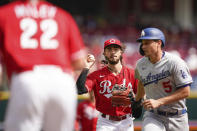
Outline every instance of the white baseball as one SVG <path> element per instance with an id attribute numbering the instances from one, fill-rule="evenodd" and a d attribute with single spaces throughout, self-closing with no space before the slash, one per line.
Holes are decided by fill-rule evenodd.
<path id="1" fill-rule="evenodd" d="M 89 55 L 89 57 L 92 61 L 93 60 L 95 59 L 94 55 Z"/>
<path id="2" fill-rule="evenodd" d="M 88 57 L 87 61 L 90 62 L 96 61 L 95 60 L 95 59 L 94 55 L 89 54 Z"/>

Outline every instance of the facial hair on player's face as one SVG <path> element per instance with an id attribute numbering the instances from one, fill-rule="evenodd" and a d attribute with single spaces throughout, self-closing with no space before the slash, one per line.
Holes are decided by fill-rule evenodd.
<path id="1" fill-rule="evenodd" d="M 120 55 L 119 59 L 114 60 L 110 60 L 110 57 L 109 59 L 106 55 L 105 58 L 109 63 L 109 64 L 114 65 L 118 63 L 120 61 L 121 57 Z"/>
<path id="2" fill-rule="evenodd" d="M 118 54 L 120 47 L 121 46 L 116 45 L 112 45 L 108 47 L 106 48 L 108 49 L 106 49 L 108 53 L 107 52 L 106 56 L 104 52 L 105 59 L 108 61 L 109 64 L 115 65 L 116 64 L 121 60 L 122 56 L 120 53 L 120 56 L 118 55 L 119 53 Z"/>

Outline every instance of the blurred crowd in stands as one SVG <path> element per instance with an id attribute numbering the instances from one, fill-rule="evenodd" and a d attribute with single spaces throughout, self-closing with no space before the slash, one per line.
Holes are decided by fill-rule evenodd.
<path id="1" fill-rule="evenodd" d="M 125 57 L 124 55 L 125 64 L 134 68 L 137 60 L 141 57 L 138 51 L 139 49 L 139 43 L 136 42 L 136 38 L 138 38 L 140 34 L 141 29 L 145 27 L 157 27 L 161 29 L 165 33 L 166 39 L 166 45 L 164 50 L 174 53 L 178 55 L 186 61 L 193 77 L 194 81 L 192 85 L 192 89 L 197 91 L 197 34 L 197 29 L 187 30 L 183 30 L 177 24 L 171 25 L 167 25 L 154 22 L 150 24 L 144 23 L 138 19 L 134 16 L 129 16 L 126 22 L 119 22 L 118 18 L 114 19 L 105 19 L 101 17 L 97 17 L 89 16 L 84 17 L 80 15 L 81 16 L 75 16 L 78 25 L 82 33 L 84 41 L 88 48 L 89 52 L 95 55 L 98 61 L 97 65 L 100 66 L 102 58 L 104 59 L 102 54 L 103 50 L 103 44 L 106 39 L 111 38 L 117 38 L 121 40 L 126 46 Z"/>

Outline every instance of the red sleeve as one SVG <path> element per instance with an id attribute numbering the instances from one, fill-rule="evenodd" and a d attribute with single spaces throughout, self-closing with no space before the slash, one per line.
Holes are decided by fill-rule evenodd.
<path id="1" fill-rule="evenodd" d="M 83 42 L 81 34 L 75 21 L 72 17 L 72 16 L 68 14 L 67 17 L 68 15 L 69 24 L 68 28 L 70 28 L 69 31 L 69 43 L 71 59 L 74 60 L 80 58 L 78 57 L 83 57 L 85 55 L 84 50 L 85 52 L 85 47 Z"/>

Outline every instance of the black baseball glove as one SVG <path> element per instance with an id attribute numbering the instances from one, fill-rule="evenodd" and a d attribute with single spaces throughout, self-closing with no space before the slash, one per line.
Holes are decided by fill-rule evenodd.
<path id="1" fill-rule="evenodd" d="M 135 118 L 139 118 L 141 116 L 142 112 L 142 107 L 141 103 L 142 99 L 138 100 L 140 101 L 135 101 L 134 98 L 131 103 L 133 104 L 131 104 L 132 110 L 132 116 Z"/>

